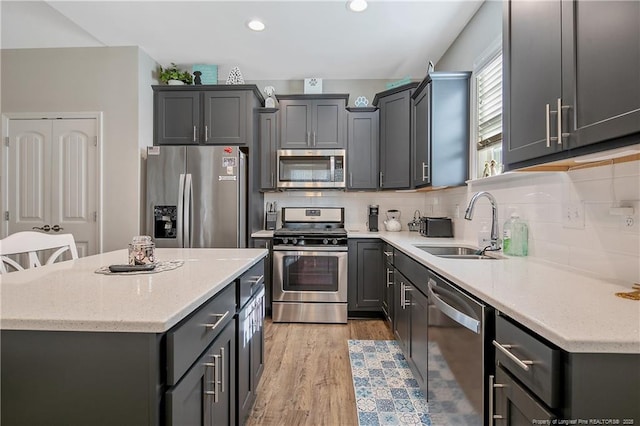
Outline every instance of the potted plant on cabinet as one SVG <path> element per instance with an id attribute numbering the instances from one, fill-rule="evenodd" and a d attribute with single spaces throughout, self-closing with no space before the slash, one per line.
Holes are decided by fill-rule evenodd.
<path id="1" fill-rule="evenodd" d="M 175 85 L 192 84 L 193 78 L 191 74 L 187 71 L 183 71 L 179 69 L 175 63 L 171 63 L 171 66 L 165 69 L 160 66 L 159 75 L 159 79 L 164 83 L 171 85 Z"/>

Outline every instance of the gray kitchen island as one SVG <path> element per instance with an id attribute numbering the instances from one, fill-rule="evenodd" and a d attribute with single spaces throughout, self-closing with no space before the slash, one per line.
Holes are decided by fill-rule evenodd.
<path id="1" fill-rule="evenodd" d="M 21 272 L 0 276 L 1 311 L 0 316 L 1 424 L 6 425 L 113 425 L 236 424 L 238 412 L 236 402 L 255 390 L 262 368 L 263 278 L 265 249 L 158 249 L 155 254 L 159 261 L 177 261 L 181 266 L 171 270 L 145 274 L 98 274 L 96 270 L 107 265 L 126 263 L 126 249 Z M 252 389 L 238 382 L 238 378 L 251 384 Z M 253 336 L 253 352 L 249 354 L 251 340 Z M 252 369 L 250 375 L 239 369 Z"/>

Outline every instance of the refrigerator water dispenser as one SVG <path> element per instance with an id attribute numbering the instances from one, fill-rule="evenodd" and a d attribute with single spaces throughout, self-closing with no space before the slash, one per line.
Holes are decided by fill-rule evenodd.
<path id="1" fill-rule="evenodd" d="M 170 238 L 175 239 L 177 235 L 176 224 L 177 226 L 177 206 L 154 206 L 154 238 Z"/>

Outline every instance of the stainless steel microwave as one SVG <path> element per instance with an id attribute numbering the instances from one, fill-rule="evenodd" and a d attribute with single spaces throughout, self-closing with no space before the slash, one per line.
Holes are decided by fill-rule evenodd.
<path id="1" fill-rule="evenodd" d="M 277 187 L 291 189 L 323 189 L 345 188 L 346 164 L 346 150 L 342 149 L 332 150 L 277 150 Z"/>

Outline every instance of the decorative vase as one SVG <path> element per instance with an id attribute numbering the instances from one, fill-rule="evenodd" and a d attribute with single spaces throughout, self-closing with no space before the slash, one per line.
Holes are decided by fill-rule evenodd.
<path id="1" fill-rule="evenodd" d="M 184 82 L 180 80 L 168 80 L 167 84 L 170 85 L 185 85 L 185 82 Z"/>

